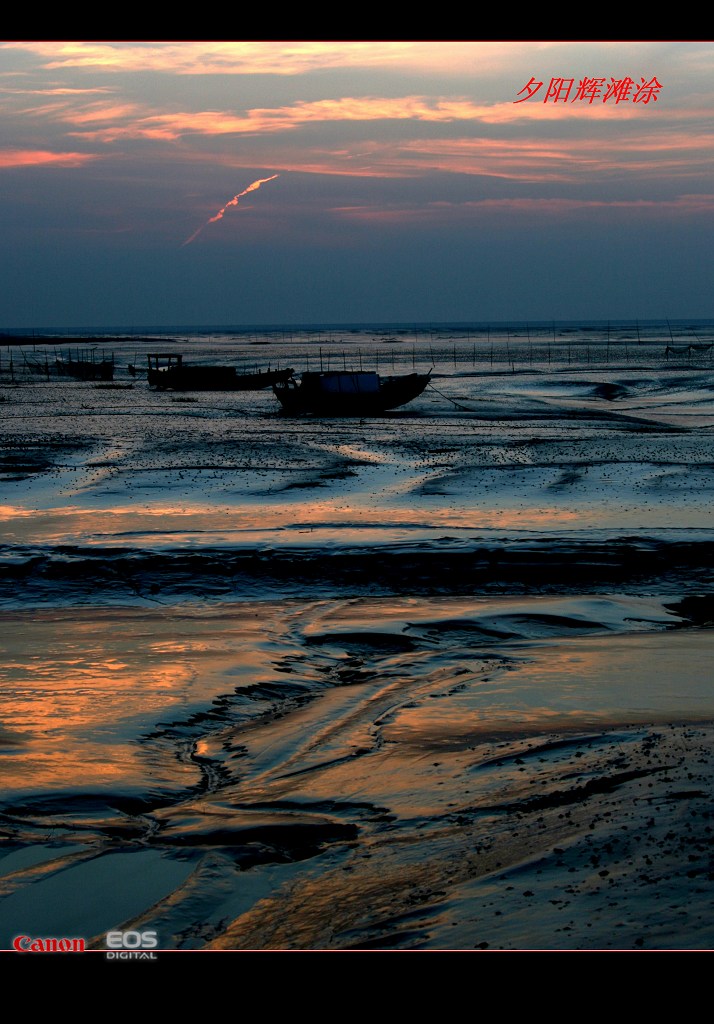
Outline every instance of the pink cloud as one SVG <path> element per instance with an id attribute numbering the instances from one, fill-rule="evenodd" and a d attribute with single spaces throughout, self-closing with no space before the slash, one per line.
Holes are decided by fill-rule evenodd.
<path id="1" fill-rule="evenodd" d="M 21 50 L 35 54 L 47 70 L 78 68 L 112 72 L 154 71 L 182 75 L 231 75 L 254 74 L 294 75 L 325 69 L 363 68 L 472 73 L 476 63 L 482 73 L 497 73 L 527 54 L 544 45 L 483 42 L 375 41 L 234 41 L 98 42 L 41 40 L 3 43 L 0 48 Z"/>
<path id="2" fill-rule="evenodd" d="M 39 150 L 15 150 L 0 150 L 0 168 L 8 168 L 38 166 L 54 166 L 77 167 L 96 159 L 96 155 L 72 152 L 62 153 Z"/>
<path id="3" fill-rule="evenodd" d="M 346 206 L 333 208 L 331 212 L 337 216 L 359 222 L 424 222 L 457 218 L 461 221 L 470 215 L 488 214 L 495 213 L 502 215 L 514 214 L 548 218 L 559 216 L 592 212 L 622 211 L 636 213 L 673 213 L 697 216 L 714 213 L 714 194 L 690 194 L 663 200 L 589 200 L 554 198 L 540 199 L 527 197 L 502 199 L 483 199 L 460 202 L 439 201 L 416 207 Z"/>

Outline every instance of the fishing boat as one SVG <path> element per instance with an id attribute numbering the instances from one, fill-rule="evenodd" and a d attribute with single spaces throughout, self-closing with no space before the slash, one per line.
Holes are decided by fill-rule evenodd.
<path id="1" fill-rule="evenodd" d="M 148 361 L 147 377 L 149 385 L 161 390 L 190 391 L 248 391 L 261 390 L 280 383 L 285 383 L 292 377 L 293 369 L 257 371 L 239 374 L 234 366 L 184 364 L 182 353 L 156 353 L 147 355 Z"/>
<path id="2" fill-rule="evenodd" d="M 420 395 L 429 383 L 431 374 L 412 373 L 400 376 L 383 377 L 375 372 L 364 371 L 352 372 L 318 372 L 306 371 L 301 374 L 299 381 L 293 378 L 273 386 L 273 390 L 284 411 L 292 415 L 309 414 L 336 416 L 358 416 L 377 415 L 405 405 Z"/>

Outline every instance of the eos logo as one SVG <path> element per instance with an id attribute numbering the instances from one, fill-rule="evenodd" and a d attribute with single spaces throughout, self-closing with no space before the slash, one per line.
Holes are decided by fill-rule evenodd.
<path id="1" fill-rule="evenodd" d="M 140 932 L 130 930 L 128 931 L 112 931 L 106 934 L 106 945 L 108 950 L 117 952 L 107 952 L 106 959 L 156 959 L 155 954 L 146 951 L 157 947 L 158 943 L 157 932 L 152 930 Z"/>

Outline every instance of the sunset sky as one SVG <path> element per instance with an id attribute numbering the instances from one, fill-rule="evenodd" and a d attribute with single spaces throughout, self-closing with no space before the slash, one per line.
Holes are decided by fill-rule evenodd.
<path id="1" fill-rule="evenodd" d="M 714 42 L 468 42 L 11 41 L 0 44 L 0 226 L 2 237 L 0 328 L 415 322 L 712 317 L 711 270 L 714 247 Z"/>

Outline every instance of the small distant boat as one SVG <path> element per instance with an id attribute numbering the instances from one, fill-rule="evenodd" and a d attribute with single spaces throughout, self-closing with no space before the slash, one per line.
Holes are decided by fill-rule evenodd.
<path id="1" fill-rule="evenodd" d="M 161 390 L 190 391 L 250 391 L 266 389 L 277 384 L 287 382 L 292 376 L 293 372 L 292 368 L 244 373 L 238 373 L 235 367 L 214 365 L 184 364 L 182 353 L 155 353 L 148 355 L 148 364 L 147 377 L 149 385 Z M 130 368 L 131 373 L 135 376 L 136 368 Z"/>
<path id="2" fill-rule="evenodd" d="M 114 359 L 108 359 L 104 358 L 100 360 L 81 358 L 74 359 L 70 354 L 66 357 L 57 357 L 55 361 L 56 371 L 59 375 L 86 381 L 112 381 L 114 373 Z"/>
<path id="3" fill-rule="evenodd" d="M 301 374 L 300 382 L 294 379 L 273 386 L 273 390 L 284 411 L 296 415 L 305 413 L 334 416 L 359 416 L 376 415 L 405 405 L 420 395 L 429 383 L 431 374 L 414 373 L 400 376 L 382 377 L 378 373 L 365 371 L 351 372 L 314 372 L 308 371 Z"/>

